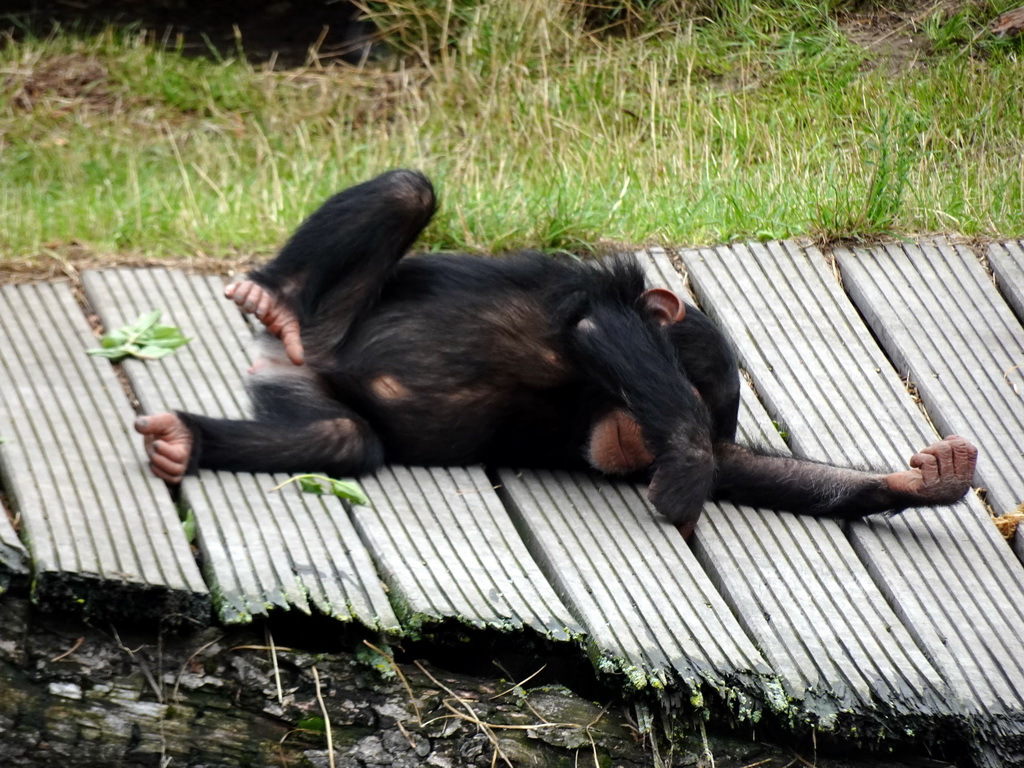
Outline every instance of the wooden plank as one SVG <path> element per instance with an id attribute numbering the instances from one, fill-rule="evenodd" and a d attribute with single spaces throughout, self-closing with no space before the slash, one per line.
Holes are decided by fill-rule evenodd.
<path id="1" fill-rule="evenodd" d="M 1024 329 L 1004 302 L 979 261 L 968 248 L 940 241 L 839 250 L 835 252 L 849 294 L 900 371 L 909 375 L 940 434 L 962 434 L 980 447 L 975 481 L 986 489 L 988 502 L 998 514 L 1015 511 L 1024 499 L 1024 352 Z"/>
<path id="2" fill-rule="evenodd" d="M 497 497 L 489 479 L 480 467 L 433 468 L 390 466 L 361 481 L 374 505 L 353 508 L 354 522 L 368 544 L 392 594 L 397 595 L 405 630 L 419 633 L 432 626 L 455 622 L 473 628 L 512 631 L 530 628 L 549 639 L 563 641 L 578 638 L 583 631 L 541 573 Z"/>
<path id="3" fill-rule="evenodd" d="M 19 515 L 33 561 L 35 598 L 45 606 L 82 611 L 95 617 L 207 622 L 211 599 L 202 581 L 174 508 L 160 483 L 143 471 L 141 445 L 126 432 L 133 413 L 109 361 L 84 354 L 98 343 L 66 283 L 2 287 L 0 291 L 0 319 L 6 342 L 0 346 L 0 385 L 5 395 L 0 407 L 0 430 L 7 439 L 0 452 L 5 486 Z"/>
<path id="4" fill-rule="evenodd" d="M 652 509 L 644 496 L 646 489 L 577 472 L 499 469 L 505 503 L 516 513 L 519 527 L 558 592 L 580 618 L 589 635 L 591 657 L 601 672 L 620 675 L 625 686 L 681 689 L 697 704 L 711 691 L 732 706 L 739 717 L 755 717 L 768 702 L 774 707 L 784 695 L 778 681 L 738 624 L 675 528 Z"/>
<path id="5" fill-rule="evenodd" d="M 1024 322 L 1024 241 L 1009 241 L 1002 243 L 994 243 L 988 247 L 987 256 L 990 265 L 997 282 L 997 287 L 1014 312 L 1019 321 Z"/>
<path id="6" fill-rule="evenodd" d="M 388 581 L 391 596 L 412 631 L 421 631 L 423 624 L 455 619 L 470 627 L 500 626 L 511 629 L 527 625 L 549 636 L 567 638 L 579 632 L 578 627 L 536 570 L 489 483 L 479 470 L 393 469 L 362 481 L 372 505 L 347 513 L 337 498 L 310 497 L 295 490 L 269 495 L 265 492 L 284 477 L 202 472 L 198 478 L 187 478 L 182 489 L 196 513 L 201 548 L 225 621 L 242 621 L 277 606 L 310 610 L 303 597 L 308 594 L 318 610 L 341 619 L 348 615 L 370 625 L 394 632 L 399 625 L 371 562 L 371 555 Z M 173 408 L 236 418 L 244 416 L 247 406 L 242 373 L 250 364 L 244 349 L 252 334 L 233 305 L 223 299 L 220 280 L 174 272 L 139 270 L 85 275 L 86 291 L 108 323 L 120 324 L 157 304 L 173 307 L 175 322 L 198 339 L 154 369 L 133 364 L 125 365 L 146 411 Z M 475 584 L 466 589 L 467 570 L 446 571 L 461 559 L 489 564 L 472 572 Z M 421 567 L 438 572 L 429 599 L 415 579 Z M 407 553 L 431 546 L 435 555 L 424 567 Z M 413 483 L 395 486 L 395 472 Z M 315 572 L 322 599 L 307 575 Z M 475 489 L 471 496 L 464 493 L 467 482 Z M 477 529 L 481 534 L 471 538 L 465 532 Z"/>
<path id="7" fill-rule="evenodd" d="M 745 628 L 785 686 L 791 716 L 812 721 L 819 730 L 850 728 L 862 733 L 915 729 L 918 734 L 942 722 L 932 715 L 945 707 L 945 684 L 871 580 L 837 522 L 722 503 L 708 504 L 694 536 L 694 553 Z M 787 453 L 786 445 L 749 388 L 743 387 L 740 416 L 740 441 Z M 685 283 L 665 252 L 655 249 L 644 260 L 650 282 L 687 296 Z"/>
<path id="8" fill-rule="evenodd" d="M 787 432 L 794 454 L 837 463 L 868 464 L 895 469 L 913 452 L 936 438 L 842 291 L 818 250 L 786 242 L 685 251 L 682 255 L 698 298 L 730 335 L 772 418 Z M 949 510 L 909 510 L 895 517 L 876 516 L 847 526 L 846 536 L 901 621 L 944 678 L 972 724 L 964 730 L 979 750 L 987 738 L 1007 755 L 1015 750 L 1024 725 L 1024 613 L 1024 572 L 974 496 Z"/>
<path id="9" fill-rule="evenodd" d="M 292 487 L 273 493 L 267 492 L 287 477 L 281 475 L 205 472 L 184 481 L 181 494 L 196 517 L 198 545 L 221 619 L 226 622 L 246 622 L 275 608 L 317 612 L 344 621 L 357 621 L 373 629 L 394 631 L 399 625 L 369 558 L 339 498 L 305 495 Z M 162 269 L 87 272 L 82 276 L 87 296 L 106 328 L 116 328 L 155 308 L 164 310 L 163 322 L 180 327 L 194 341 L 154 366 L 131 359 L 123 365 L 145 413 L 175 408 L 240 419 L 249 406 L 242 375 L 250 364 L 245 350 L 252 333 L 240 314 L 223 297 L 221 279 Z"/>

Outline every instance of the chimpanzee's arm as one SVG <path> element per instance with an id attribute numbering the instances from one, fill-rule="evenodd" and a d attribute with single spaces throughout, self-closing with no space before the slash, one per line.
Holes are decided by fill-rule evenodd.
<path id="1" fill-rule="evenodd" d="M 848 518 L 855 518 L 878 512 L 899 511 L 910 507 L 952 504 L 961 499 L 970 487 L 977 456 L 977 449 L 962 437 L 951 436 L 918 452 L 910 460 L 911 469 L 886 474 L 841 468 L 785 456 L 764 454 L 736 444 L 717 444 L 715 450 L 718 472 L 714 497 L 739 503 L 806 514 Z"/>
<path id="2" fill-rule="evenodd" d="M 601 294 L 601 285 L 595 285 L 589 297 L 589 303 L 581 319 L 569 330 L 567 346 L 586 379 L 600 386 L 613 401 L 619 401 L 640 427 L 644 442 L 654 458 L 649 497 L 657 509 L 673 522 L 688 530 L 695 524 L 713 487 L 715 464 L 712 446 L 712 426 L 709 411 L 680 367 L 670 340 L 635 302 L 640 292 L 633 288 L 626 294 L 633 298 L 630 302 Z M 621 275 L 610 283 L 628 285 L 629 276 Z"/>
<path id="3" fill-rule="evenodd" d="M 353 414 L 336 418 L 311 421 L 235 421 L 177 412 L 143 416 L 136 420 L 135 430 L 143 434 L 153 473 L 171 483 L 179 483 L 185 474 L 194 472 L 201 467 L 215 470 L 290 473 L 323 471 L 339 477 L 373 471 L 383 463 L 383 449 L 377 436 L 363 420 Z"/>
<path id="4" fill-rule="evenodd" d="M 706 316 L 695 307 L 687 306 L 684 320 L 670 325 L 664 329 L 673 345 L 678 361 L 686 377 L 698 391 L 711 416 L 715 442 L 734 442 L 737 428 L 740 393 L 740 378 L 737 360 L 733 351 L 723 334 Z"/>

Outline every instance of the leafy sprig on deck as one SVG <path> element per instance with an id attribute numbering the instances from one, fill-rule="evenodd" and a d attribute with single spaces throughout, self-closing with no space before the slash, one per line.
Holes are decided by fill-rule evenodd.
<path id="1" fill-rule="evenodd" d="M 357 482 L 350 480 L 341 480 L 318 474 L 303 474 L 292 477 L 269 490 L 276 491 L 291 483 L 298 482 L 301 490 L 306 493 L 321 495 L 327 492 L 357 505 L 368 506 L 370 501 Z"/>
<path id="2" fill-rule="evenodd" d="M 87 350 L 88 354 L 107 358 L 116 363 L 128 357 L 154 361 L 161 358 L 193 340 L 184 336 L 178 327 L 160 325 L 161 310 L 155 310 L 141 315 L 132 323 L 101 337 L 101 347 Z"/>

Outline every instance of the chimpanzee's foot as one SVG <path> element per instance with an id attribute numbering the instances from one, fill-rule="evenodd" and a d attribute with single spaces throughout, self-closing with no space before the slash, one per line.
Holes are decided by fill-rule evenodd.
<path id="1" fill-rule="evenodd" d="M 971 486 L 977 458 L 977 448 L 965 439 L 954 435 L 923 449 L 912 457 L 909 462 L 912 469 L 890 474 L 885 477 L 885 483 L 891 490 L 915 498 L 920 505 L 952 504 L 964 496 Z"/>
<path id="2" fill-rule="evenodd" d="M 255 315 L 271 334 L 281 340 L 290 361 L 296 365 L 302 365 L 304 361 L 304 353 L 298 320 L 290 308 L 279 302 L 270 291 L 250 280 L 244 280 L 225 287 L 225 296 L 235 302 L 243 312 Z"/>
<path id="3" fill-rule="evenodd" d="M 176 484 L 180 483 L 188 467 L 194 439 L 191 432 L 175 413 L 160 413 L 139 417 L 134 423 L 135 430 L 144 436 L 144 443 L 152 472 L 158 477 L 169 483 Z"/>

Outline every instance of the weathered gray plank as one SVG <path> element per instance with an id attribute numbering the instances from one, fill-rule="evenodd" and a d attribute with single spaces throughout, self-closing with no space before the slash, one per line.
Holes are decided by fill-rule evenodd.
<path id="1" fill-rule="evenodd" d="M 996 243 L 989 246 L 987 253 L 988 260 L 997 281 L 998 289 L 1015 313 L 1019 321 L 1024 322 L 1024 241 L 1009 241 L 1002 243 Z"/>
<path id="2" fill-rule="evenodd" d="M 636 487 L 627 483 L 598 479 L 586 473 L 503 469 L 499 471 L 507 506 L 519 517 L 519 526 L 547 575 L 587 629 L 590 654 L 599 671 L 625 676 L 624 682 L 636 688 L 673 688 L 672 695 L 684 695 L 697 704 L 709 690 L 730 704 L 741 718 L 760 711 L 767 703 L 777 707 L 783 695 L 780 684 L 739 626 L 674 527 L 651 509 Z"/>
<path id="3" fill-rule="evenodd" d="M 359 531 L 374 550 L 372 555 L 388 579 L 393 601 L 412 624 L 455 618 L 471 626 L 531 627 L 551 637 L 567 637 L 579 632 L 570 615 L 537 572 L 486 479 L 479 470 L 409 470 L 396 468 L 362 481 L 372 506 L 353 510 Z M 225 620 L 244 620 L 273 606 L 307 608 L 304 597 L 307 593 L 320 611 L 343 619 L 346 615 L 388 630 L 398 625 L 359 536 L 337 499 L 310 497 L 291 488 L 268 496 L 266 490 L 284 478 L 204 472 L 197 478 L 187 478 L 182 489 L 196 513 L 200 544 Z M 247 407 L 241 372 L 250 364 L 243 350 L 251 334 L 238 313 L 221 295 L 221 281 L 170 272 L 144 270 L 86 275 L 86 291 L 116 325 L 151 307 L 160 298 L 173 308 L 175 321 L 198 339 L 156 367 L 126 365 L 145 410 L 162 410 L 169 407 L 237 418 L 243 416 Z M 405 549 L 430 545 L 442 555 L 426 565 L 441 574 L 461 557 L 502 566 L 476 569 L 468 594 L 487 598 L 465 601 L 465 572 L 440 578 L 429 598 L 439 600 L 440 612 L 434 612 L 409 571 L 419 565 L 408 558 Z M 407 487 L 395 488 L 393 478 L 396 471 L 416 480 Z M 461 494 L 468 478 L 477 491 L 471 496 Z M 323 598 L 311 584 L 310 574 L 316 574 Z M 458 613 L 445 613 L 447 604 L 458 606 Z M 482 532 L 477 538 L 466 538 L 475 527 Z M 272 531 L 271 521 L 280 528 L 280 536 Z M 334 565 L 335 574 L 322 573 Z"/>
<path id="4" fill-rule="evenodd" d="M 870 336 L 816 249 L 803 249 L 789 242 L 685 251 L 682 256 L 700 301 L 729 333 L 772 418 L 783 424 L 795 454 L 829 461 L 897 468 L 901 460 L 936 438 L 906 392 L 898 376 Z M 1000 750 L 1013 750 L 1024 720 L 1024 646 L 1024 580 L 1021 566 L 998 535 L 974 496 L 951 510 L 911 510 L 892 518 L 877 517 L 849 525 L 846 535 L 896 613 L 974 719 L 972 727 L 994 740 Z"/>
<path id="5" fill-rule="evenodd" d="M 936 727 L 940 721 L 931 716 L 944 705 L 938 693 L 946 685 L 894 614 L 835 522 L 722 503 L 708 504 L 694 538 L 694 551 L 742 625 L 785 684 L 791 715 L 811 719 L 819 729 L 854 728 L 861 732 Z M 740 415 L 740 440 L 786 452 L 784 442 L 748 388 L 744 386 Z M 645 261 L 651 284 L 668 287 L 685 297 L 685 283 L 663 251 L 652 251 Z"/>
<path id="6" fill-rule="evenodd" d="M 553 640 L 566 640 L 580 636 L 582 630 L 552 589 L 527 550 L 481 468 L 433 468 L 390 466 L 363 480 L 363 487 L 375 502 L 374 506 L 353 508 L 354 522 L 367 542 L 393 595 L 398 595 L 403 624 L 410 632 L 451 620 L 473 627 L 513 631 L 528 627 Z"/>
<path id="7" fill-rule="evenodd" d="M 182 495 L 196 516 L 198 544 L 221 618 L 227 622 L 243 622 L 276 608 L 318 612 L 342 620 L 355 620 L 374 629 L 395 630 L 398 623 L 369 558 L 339 498 L 304 495 L 293 486 L 268 494 L 285 476 L 204 472 L 183 482 Z M 163 322 L 181 327 L 194 341 L 156 364 L 126 361 L 124 368 L 146 413 L 174 408 L 241 419 L 248 406 L 242 374 L 250 364 L 244 348 L 252 334 L 244 320 L 222 294 L 223 284 L 219 279 L 159 269 L 86 272 L 83 278 L 87 296 L 107 328 L 115 328 L 156 307 L 165 310 Z"/>
<path id="8" fill-rule="evenodd" d="M 0 287 L 0 318 L 5 340 L 0 346 L 0 384 L 5 395 L 0 405 L 0 432 L 7 440 L 0 452 L 5 485 L 19 514 L 32 557 L 36 599 L 45 604 L 107 617 L 143 617 L 204 622 L 209 620 L 210 598 L 193 559 L 174 507 L 160 483 L 141 469 L 143 454 L 137 441 L 125 433 L 132 411 L 108 360 L 86 356 L 85 350 L 98 344 L 67 283 Z"/>
<path id="9" fill-rule="evenodd" d="M 1024 376 L 1019 366 L 1024 365 L 1024 329 L 999 295 L 981 264 L 969 249 L 939 240 L 925 244 L 906 244 L 838 250 L 834 253 L 842 270 L 847 290 L 900 372 L 908 373 L 940 434 L 963 434 L 980 448 L 975 480 L 988 491 L 987 499 L 998 514 L 1015 511 L 1024 498 Z"/>

